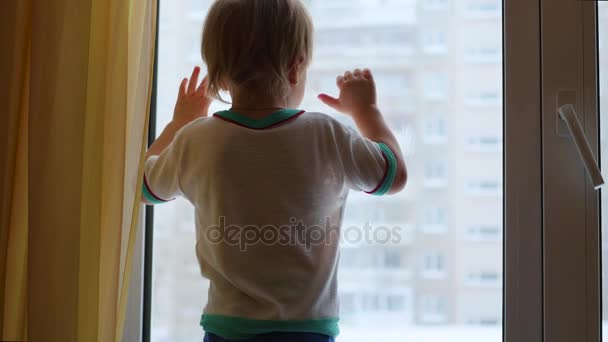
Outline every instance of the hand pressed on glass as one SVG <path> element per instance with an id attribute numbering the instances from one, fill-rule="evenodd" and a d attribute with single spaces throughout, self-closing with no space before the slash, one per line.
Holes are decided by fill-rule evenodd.
<path id="1" fill-rule="evenodd" d="M 207 94 L 208 80 L 205 76 L 199 86 L 197 86 L 200 73 L 200 67 L 196 66 L 194 69 L 190 78 L 184 78 L 180 85 L 178 96 L 173 115 L 173 121 L 179 125 L 177 126 L 182 126 L 194 120 L 208 115 L 208 110 L 212 100 Z"/>
<path id="2" fill-rule="evenodd" d="M 376 88 L 373 76 L 369 69 L 356 69 L 353 71 L 346 71 L 344 74 L 337 77 L 337 85 L 340 92 L 338 99 L 326 94 L 320 94 L 319 99 L 327 105 L 340 112 L 351 115 L 357 115 L 370 109 L 376 106 L 377 102 L 376 95 Z"/>

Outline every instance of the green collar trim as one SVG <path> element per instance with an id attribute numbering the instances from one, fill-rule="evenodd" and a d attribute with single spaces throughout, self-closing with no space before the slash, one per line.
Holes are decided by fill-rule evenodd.
<path id="1" fill-rule="evenodd" d="M 295 109 L 282 109 L 263 118 L 259 119 L 253 119 L 233 111 L 228 110 L 215 113 L 214 116 L 223 120 L 245 127 L 252 129 L 267 129 L 278 125 L 288 120 L 292 120 L 306 111 Z"/>

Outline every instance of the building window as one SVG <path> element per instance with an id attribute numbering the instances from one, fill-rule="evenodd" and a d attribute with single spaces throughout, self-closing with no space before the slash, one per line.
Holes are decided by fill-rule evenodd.
<path id="1" fill-rule="evenodd" d="M 429 323 L 442 323 L 446 321 L 447 315 L 447 307 L 445 297 L 437 295 L 425 295 L 421 297 L 421 313 L 420 317 L 422 322 Z"/>
<path id="2" fill-rule="evenodd" d="M 445 278 L 446 272 L 445 257 L 443 253 L 439 252 L 431 252 L 424 255 L 423 262 L 423 266 L 422 277 L 429 279 L 436 279 Z"/>
<path id="3" fill-rule="evenodd" d="M 369 47 L 371 46 L 384 48 L 393 47 L 397 45 L 401 48 L 413 48 L 414 42 L 412 31 L 399 27 L 381 27 L 379 28 L 369 27 L 364 29 L 342 28 L 328 28 L 318 32 L 316 36 L 316 43 L 320 50 L 335 53 L 335 47 L 351 49 L 355 46 L 365 46 Z"/>
<path id="4" fill-rule="evenodd" d="M 373 312 L 380 311 L 381 307 L 380 296 L 377 294 L 363 294 L 361 300 L 362 298 L 361 303 L 362 311 L 367 312 Z"/>
<path id="5" fill-rule="evenodd" d="M 410 310 L 409 300 L 411 291 L 410 289 L 397 289 L 396 288 L 383 290 L 366 290 L 358 292 L 349 292 L 351 291 L 342 292 L 340 296 L 340 303 L 341 313 L 348 315 L 356 314 L 397 313 L 401 315 Z"/>
<path id="6" fill-rule="evenodd" d="M 500 17 L 502 10 L 502 1 L 498 0 L 475 0 L 468 2 L 465 6 L 465 16 L 471 18 L 491 18 Z"/>
<path id="7" fill-rule="evenodd" d="M 340 300 L 340 312 L 346 314 L 346 315 L 351 314 L 357 311 L 356 295 L 354 293 L 348 292 L 343 292 L 339 294 Z"/>
<path id="8" fill-rule="evenodd" d="M 385 271 L 404 270 L 407 266 L 404 262 L 403 257 L 404 251 L 399 249 L 377 248 L 368 248 L 342 247 L 340 250 L 340 267 L 344 269 L 370 270 L 379 271 L 387 270 Z"/>
<path id="9" fill-rule="evenodd" d="M 424 9 L 429 10 L 443 10 L 448 9 L 449 5 L 449 1 L 447 0 L 425 0 L 421 2 Z"/>
<path id="10" fill-rule="evenodd" d="M 423 90 L 424 98 L 429 101 L 440 101 L 444 100 L 447 96 L 447 80 L 444 74 L 436 73 L 428 73 L 424 78 L 423 86 Z"/>
<path id="11" fill-rule="evenodd" d="M 422 45 L 423 51 L 427 54 L 443 54 L 447 53 L 448 48 L 447 43 L 446 33 L 443 31 L 423 31 L 422 36 Z"/>
<path id="12" fill-rule="evenodd" d="M 432 117 L 424 119 L 423 136 L 423 142 L 427 144 L 441 144 L 447 142 L 447 123 L 445 117 Z"/>
<path id="13" fill-rule="evenodd" d="M 390 269 L 398 269 L 402 267 L 402 254 L 400 251 L 396 250 L 386 250 L 384 253 L 384 260 L 383 267 Z"/>
<path id="14" fill-rule="evenodd" d="M 445 161 L 429 161 L 426 166 L 425 175 L 425 187 L 432 188 L 444 188 L 447 184 L 447 169 Z"/>
<path id="15" fill-rule="evenodd" d="M 448 218 L 447 209 L 443 207 L 430 207 L 425 210 L 424 222 L 422 226 L 422 232 L 426 234 L 444 234 L 447 230 L 447 224 Z"/>
<path id="16" fill-rule="evenodd" d="M 401 312 L 405 311 L 406 307 L 406 300 L 405 296 L 401 295 L 388 295 L 387 297 L 388 311 L 393 312 Z"/>

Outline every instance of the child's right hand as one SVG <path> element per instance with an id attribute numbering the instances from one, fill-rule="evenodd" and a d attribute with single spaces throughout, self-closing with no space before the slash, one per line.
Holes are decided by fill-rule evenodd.
<path id="1" fill-rule="evenodd" d="M 353 71 L 348 71 L 337 77 L 337 83 L 340 93 L 338 99 L 326 94 L 321 94 L 317 97 L 327 105 L 336 110 L 343 113 L 355 116 L 376 108 L 376 89 L 373 75 L 369 69 L 356 69 Z"/>
<path id="2" fill-rule="evenodd" d="M 200 73 L 200 67 L 196 66 L 194 69 L 190 79 L 186 78 L 183 79 L 180 85 L 177 102 L 176 102 L 172 122 L 178 126 L 183 126 L 201 117 L 206 117 L 208 114 L 209 107 L 212 101 L 211 97 L 208 96 L 207 91 L 208 80 L 206 76 L 199 86 L 198 81 Z"/>

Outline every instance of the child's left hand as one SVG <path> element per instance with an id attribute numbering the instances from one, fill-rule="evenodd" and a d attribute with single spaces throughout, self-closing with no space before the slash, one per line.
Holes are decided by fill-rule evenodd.
<path id="1" fill-rule="evenodd" d="M 194 69 L 190 79 L 186 78 L 181 82 L 179 90 L 178 97 L 175 107 L 173 117 L 173 122 L 179 126 L 183 126 L 199 118 L 208 116 L 208 110 L 212 100 L 207 94 L 207 89 L 208 81 L 206 76 L 198 87 L 197 86 L 200 71 L 200 67 L 196 66 Z"/>

